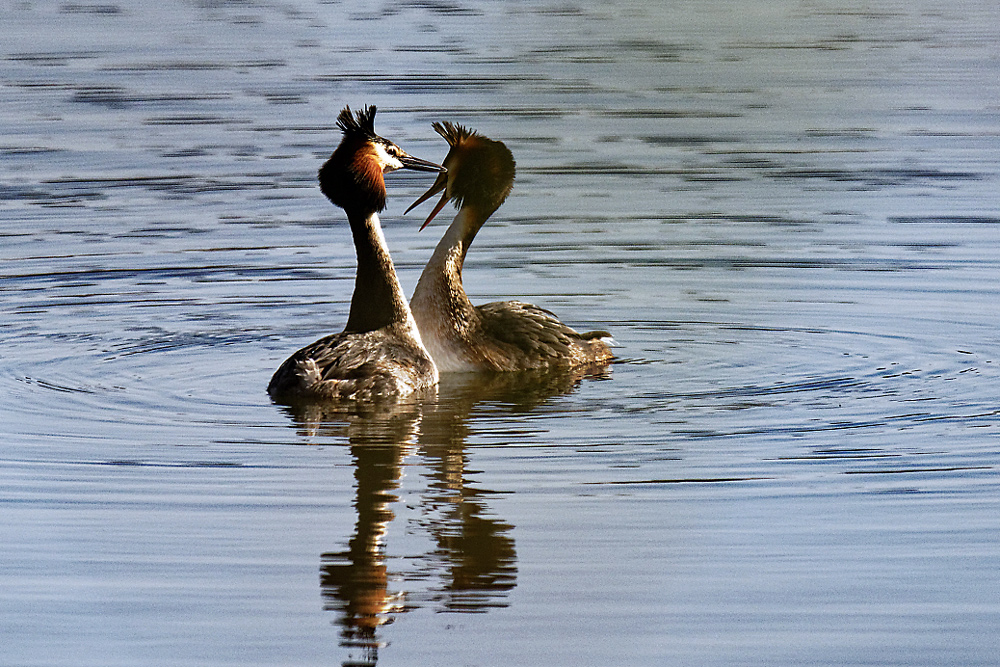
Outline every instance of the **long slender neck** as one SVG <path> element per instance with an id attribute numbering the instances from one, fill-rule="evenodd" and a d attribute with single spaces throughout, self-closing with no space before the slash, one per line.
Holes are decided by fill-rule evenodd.
<path id="1" fill-rule="evenodd" d="M 349 212 L 348 216 L 354 239 L 358 262 L 355 289 L 353 294 L 349 316 L 345 332 L 363 332 L 372 331 L 391 324 L 405 322 L 411 317 L 408 305 L 395 272 L 393 263 L 389 254 L 377 214 L 353 214 Z"/>
<path id="2" fill-rule="evenodd" d="M 474 309 L 464 290 L 462 282 L 462 269 L 467 252 L 479 230 L 492 211 L 484 215 L 471 206 L 465 206 L 459 212 L 437 245 L 431 258 L 422 273 L 412 299 L 415 312 L 419 306 L 422 311 L 428 308 L 431 302 L 445 311 L 440 315 L 452 319 L 464 313 L 463 319 L 468 319 Z M 416 313 L 419 322 L 421 313 Z"/>

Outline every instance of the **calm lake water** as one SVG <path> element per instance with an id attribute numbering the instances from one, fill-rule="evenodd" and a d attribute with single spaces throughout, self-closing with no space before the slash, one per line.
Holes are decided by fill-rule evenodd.
<path id="1" fill-rule="evenodd" d="M 994 0 L 720 0 L 652 2 L 425 0 L 394 2 L 236 0 L 52 2 L 6 1 L 0 26 L 0 566 L 0 664 L 12 666 L 237 665 L 993 665 L 1000 654 L 1000 8 Z M 437 398 L 367 415 L 287 411 L 264 393 L 271 372 L 294 349 L 344 327 L 356 263 L 344 216 L 319 193 L 315 172 L 340 139 L 333 121 L 344 104 L 378 104 L 377 130 L 417 156 L 440 161 L 447 151 L 430 122 L 459 121 L 508 144 L 519 163 L 515 192 L 475 241 L 464 276 L 474 303 L 517 297 L 550 308 L 571 325 L 614 332 L 619 360 L 602 376 L 444 376 Z M 421 216 L 401 213 L 432 181 L 428 174 L 396 173 L 383 223 L 404 288 L 410 292 L 444 225 L 417 232 Z"/>

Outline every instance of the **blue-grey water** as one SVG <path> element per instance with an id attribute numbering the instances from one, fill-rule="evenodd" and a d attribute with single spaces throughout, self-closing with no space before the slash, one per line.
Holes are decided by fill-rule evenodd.
<path id="1" fill-rule="evenodd" d="M 1000 652 L 1000 6 L 992 0 L 718 0 L 653 2 L 428 0 L 381 2 L 299 0 L 19 1 L 3 2 L 0 54 L 0 664 L 14 667 L 152 665 L 994 665 Z M 353 285 L 354 255 L 344 216 L 319 193 L 315 172 L 340 139 L 334 120 L 342 105 L 378 104 L 377 130 L 417 156 L 439 161 L 447 151 L 430 122 L 451 119 L 507 143 L 519 163 L 516 190 L 475 241 L 464 277 L 474 303 L 517 297 L 546 307 L 577 328 L 612 330 L 619 360 L 604 374 L 586 376 L 444 377 L 437 397 L 370 414 L 285 410 L 264 393 L 271 372 L 292 350 L 343 327 Z M 444 227 L 402 212 L 430 183 L 427 174 L 396 173 L 383 223 L 402 282 L 409 292 Z"/>

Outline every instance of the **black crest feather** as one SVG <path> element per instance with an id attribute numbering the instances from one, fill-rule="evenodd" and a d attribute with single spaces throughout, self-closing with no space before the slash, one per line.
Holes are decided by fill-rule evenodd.
<path id="1" fill-rule="evenodd" d="M 344 108 L 340 113 L 337 120 L 337 125 L 346 136 L 354 136 L 367 139 L 378 139 L 374 129 L 374 120 L 377 109 L 375 105 L 367 106 L 357 112 L 352 113 L 348 104 Z"/>
<path id="2" fill-rule="evenodd" d="M 458 124 L 454 124 L 445 120 L 444 122 L 436 122 L 432 123 L 432 128 L 449 143 L 452 147 L 456 146 L 463 141 L 474 136 L 481 136 L 474 130 L 470 129 Z"/>

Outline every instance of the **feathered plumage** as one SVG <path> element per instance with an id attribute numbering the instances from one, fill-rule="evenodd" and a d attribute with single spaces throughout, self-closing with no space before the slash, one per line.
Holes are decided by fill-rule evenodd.
<path id="1" fill-rule="evenodd" d="M 434 123 L 434 128 L 451 146 L 444 163 L 448 171 L 439 175 L 434 185 L 412 205 L 410 209 L 443 190 L 444 194 L 425 222 L 425 227 L 449 200 L 456 202 L 459 212 L 437 246 L 416 287 L 411 304 L 422 337 L 440 371 L 494 370 L 510 371 L 559 366 L 575 366 L 607 362 L 613 357 L 608 346 L 602 339 L 610 336 L 606 331 L 580 333 L 560 322 L 550 311 L 519 301 L 494 302 L 474 307 L 465 292 L 462 283 L 462 271 L 466 254 L 480 228 L 512 191 L 516 165 L 510 150 L 501 142 L 490 139 L 462 126 L 446 123 Z"/>
<path id="2" fill-rule="evenodd" d="M 336 121 L 344 138 L 319 172 L 320 187 L 328 198 L 347 213 L 358 256 L 358 272 L 345 332 L 322 338 L 292 355 L 275 371 L 267 390 L 276 401 L 291 402 L 306 400 L 343 400 L 362 401 L 403 396 L 437 384 L 437 369 L 425 348 L 398 280 L 381 229 L 377 213 L 384 208 L 386 196 L 383 174 L 402 168 L 442 172 L 444 167 L 409 156 L 398 146 L 374 133 L 375 106 L 353 114 L 346 106 Z"/>
<path id="3" fill-rule="evenodd" d="M 432 386 L 437 378 L 435 366 L 423 347 L 417 347 L 417 342 L 404 327 L 387 327 L 378 330 L 359 333 L 340 333 L 325 337 L 298 351 L 285 361 L 274 375 L 268 388 L 272 396 L 337 400 L 370 401 L 386 397 L 404 396 L 418 389 Z"/>

